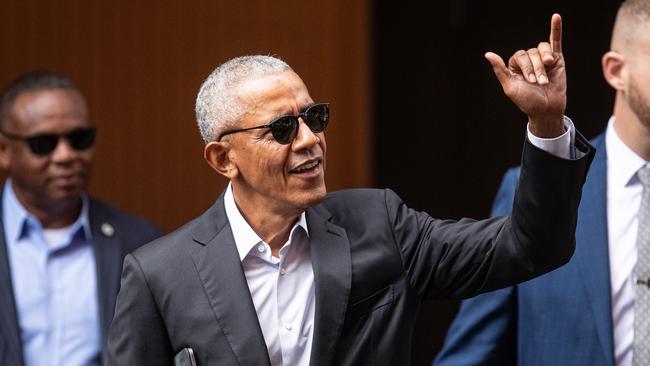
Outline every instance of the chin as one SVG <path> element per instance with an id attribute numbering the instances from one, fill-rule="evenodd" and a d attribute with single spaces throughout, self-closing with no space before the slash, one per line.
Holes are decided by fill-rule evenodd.
<path id="1" fill-rule="evenodd" d="M 58 189 L 50 194 L 50 198 L 54 201 L 67 201 L 79 199 L 82 195 L 85 190 L 81 187 L 77 187 L 73 188 L 72 187 L 64 189 Z"/>
<path id="2" fill-rule="evenodd" d="M 324 201 L 327 193 L 325 185 L 320 186 L 322 187 L 315 188 L 304 193 L 300 199 L 300 205 L 299 205 L 302 209 L 306 209 L 317 205 Z"/>

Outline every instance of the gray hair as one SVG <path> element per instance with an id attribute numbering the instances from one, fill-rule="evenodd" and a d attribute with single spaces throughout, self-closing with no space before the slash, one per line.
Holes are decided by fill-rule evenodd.
<path id="1" fill-rule="evenodd" d="M 276 57 L 260 55 L 253 55 L 234 58 L 224 63 L 215 69 L 202 84 L 197 96 L 195 110 L 198 127 L 203 139 L 206 144 L 216 140 L 224 131 L 230 128 L 242 117 L 245 112 L 237 93 L 240 85 L 248 80 L 285 71 L 292 69 L 289 65 Z"/>

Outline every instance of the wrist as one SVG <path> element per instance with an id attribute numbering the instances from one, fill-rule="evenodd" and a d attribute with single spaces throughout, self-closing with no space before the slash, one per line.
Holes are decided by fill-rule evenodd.
<path id="1" fill-rule="evenodd" d="M 564 125 L 564 115 L 548 117 L 539 118 L 541 117 L 529 117 L 528 126 L 530 132 L 537 137 L 542 138 L 554 138 L 560 136 L 566 132 Z"/>

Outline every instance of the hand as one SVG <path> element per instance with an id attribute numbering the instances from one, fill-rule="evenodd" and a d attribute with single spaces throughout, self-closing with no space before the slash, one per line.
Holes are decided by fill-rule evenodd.
<path id="1" fill-rule="evenodd" d="M 559 14 L 553 14 L 551 21 L 551 26 L 549 42 L 542 42 L 535 48 L 531 48 L 527 51 L 521 50 L 517 51 L 509 60 L 507 69 L 500 55 L 490 52 L 485 53 L 485 57 L 490 63 L 505 93 L 529 119 L 529 129 L 535 136 L 545 138 L 556 137 L 564 133 L 563 117 L 566 106 L 566 79 L 565 64 L 562 51 L 562 21 Z"/>

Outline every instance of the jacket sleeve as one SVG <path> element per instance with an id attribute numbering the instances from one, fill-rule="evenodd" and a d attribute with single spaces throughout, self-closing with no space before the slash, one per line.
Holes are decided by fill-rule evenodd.
<path id="1" fill-rule="evenodd" d="M 568 262 L 575 247 L 575 231 L 577 219 L 577 211 L 585 178 L 595 150 L 580 136 L 576 136 L 576 143 L 587 155 L 573 160 L 558 158 L 535 147 L 527 141 L 524 145 L 522 156 L 522 167 L 516 190 L 511 216 L 496 217 L 479 221 L 471 219 L 451 220 L 435 220 L 425 213 L 409 209 L 397 195 L 390 191 L 386 193 L 385 202 L 394 240 L 400 252 L 404 268 L 410 284 L 420 298 L 465 298 L 525 281 L 554 269 Z"/>
<path id="2" fill-rule="evenodd" d="M 121 289 L 118 295 L 115 314 L 113 321 L 110 328 L 108 340 L 107 365 L 112 366 L 145 365 L 157 366 L 161 365 L 172 365 L 173 359 L 172 350 L 165 327 L 148 285 L 147 281 L 138 261 L 133 255 L 129 254 L 124 259 Z"/>
<path id="3" fill-rule="evenodd" d="M 517 305 L 517 287 L 510 287 L 504 289 L 483 294 L 463 301 L 456 317 L 448 331 L 442 350 L 438 354 L 434 361 L 433 366 L 443 366 L 516 365 L 516 327 Z M 492 216 L 508 215 L 511 211 L 516 186 L 519 175 L 519 168 L 513 168 L 506 173 L 495 199 L 492 209 Z"/>

